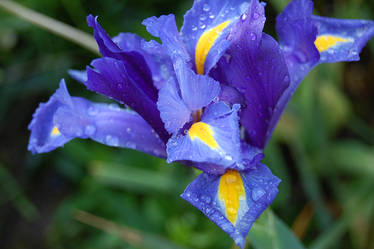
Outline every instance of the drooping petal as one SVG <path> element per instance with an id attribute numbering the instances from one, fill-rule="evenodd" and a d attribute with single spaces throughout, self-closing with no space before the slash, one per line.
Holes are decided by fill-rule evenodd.
<path id="1" fill-rule="evenodd" d="M 115 105 L 101 104 L 93 103 L 85 99 L 76 97 L 71 97 L 68 92 L 64 81 L 62 79 L 60 87 L 47 103 L 41 104 L 35 113 L 32 121 L 29 126 L 31 133 L 29 145 L 28 149 L 34 153 L 41 153 L 48 152 L 62 146 L 73 138 L 88 138 L 107 145 L 135 149 L 160 157 L 165 157 L 165 145 L 154 131 L 139 115 L 132 111 L 121 109 Z"/>
<path id="2" fill-rule="evenodd" d="M 277 120 L 279 114 L 276 105 L 285 90 L 289 84 L 289 78 L 287 66 L 277 43 L 274 39 L 263 33 L 261 42 L 257 47 L 257 43 L 244 33 L 226 52 L 229 59 L 223 57 L 219 62 L 217 68 L 212 71 L 211 75 L 216 79 L 223 83 L 236 88 L 245 97 L 245 105 L 240 112 L 241 124 L 245 127 L 247 132 L 246 137 L 249 143 L 256 147 L 263 148 L 270 137 L 275 124 L 272 120 Z"/>
<path id="3" fill-rule="evenodd" d="M 166 131 L 160 117 L 160 114 L 157 108 L 157 90 L 137 77 L 137 75 L 122 61 L 111 58 L 105 57 L 93 61 L 92 65 L 95 69 L 88 67 L 87 68 L 88 79 L 86 83 L 87 88 L 91 90 L 107 96 L 127 105 L 138 113 L 151 125 L 164 141 L 167 141 L 169 136 Z"/>
<path id="4" fill-rule="evenodd" d="M 196 162 L 209 163 L 220 165 L 226 168 L 236 164 L 238 168 L 242 168 L 240 147 L 238 118 L 237 113 L 239 109 L 239 105 L 234 105 L 232 109 L 229 106 L 222 102 L 218 102 L 210 105 L 206 108 L 200 122 L 194 123 L 185 133 L 187 134 L 174 134 L 172 138 L 170 138 L 167 144 L 168 162 L 184 160 L 188 160 Z"/>
<path id="5" fill-rule="evenodd" d="M 227 1 L 223 2 L 211 0 L 204 0 L 202 1 L 194 1 L 193 7 L 185 14 L 183 26 L 181 30 L 181 34 L 184 42 L 191 57 L 194 58 L 196 72 L 200 74 L 209 73 L 210 69 L 214 66 L 230 45 L 230 43 L 227 39 L 231 32 L 236 33 L 236 24 L 240 18 L 244 20 L 247 18 L 250 5 L 253 6 L 253 2 L 259 2 L 256 0 L 252 1 L 238 0 Z M 258 11 L 252 13 L 256 19 L 262 19 L 263 15 L 263 8 L 262 6 L 256 10 Z"/>
<path id="6" fill-rule="evenodd" d="M 159 37 L 165 50 L 167 51 L 172 60 L 174 64 L 178 60 L 182 60 L 186 63 L 189 63 L 191 59 L 180 37 L 176 24 L 174 14 L 165 15 L 158 17 L 151 17 L 144 20 L 142 24 L 146 26 L 147 31 L 155 37 Z"/>
<path id="7" fill-rule="evenodd" d="M 154 84 L 159 90 L 170 77 L 175 77 L 172 62 L 169 56 L 166 52 L 162 45 L 157 42 L 153 40 L 147 42 L 142 38 L 135 34 L 129 33 L 121 33 L 115 37 L 113 37 L 113 41 L 124 51 L 130 52 L 131 51 L 135 51 L 141 54 L 146 62 L 151 71 Z"/>
<path id="8" fill-rule="evenodd" d="M 280 180 L 272 174 L 270 170 L 262 163 L 245 171 L 237 172 L 239 171 L 229 170 L 221 176 L 203 173 L 187 187 L 185 191 L 181 196 L 202 212 L 223 230 L 231 236 L 239 247 L 243 248 L 245 243 L 245 239 L 253 223 L 268 206 L 272 203 L 278 192 L 278 187 Z"/>
<path id="9" fill-rule="evenodd" d="M 312 16 L 312 19 L 316 26 L 318 31 L 317 37 L 314 42 L 321 56 L 319 63 L 347 61 L 356 61 L 360 59 L 359 54 L 361 50 L 374 35 L 374 21 L 362 20 L 348 20 L 329 18 L 317 16 Z"/>

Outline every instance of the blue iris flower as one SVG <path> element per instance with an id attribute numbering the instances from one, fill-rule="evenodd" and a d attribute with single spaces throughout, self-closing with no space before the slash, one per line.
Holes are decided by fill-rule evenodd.
<path id="1" fill-rule="evenodd" d="M 96 41 L 103 57 L 95 60 L 83 71 L 70 71 L 71 75 L 92 91 L 102 94 L 123 104 L 126 108 L 121 108 L 115 105 L 93 103 L 82 98 L 70 96 L 62 79 L 60 87 L 47 103 L 40 104 L 29 127 L 31 134 L 29 148 L 33 153 L 49 152 L 75 138 L 88 138 L 107 145 L 135 149 L 163 158 L 170 162 L 177 161 L 204 171 L 187 188 L 181 196 L 201 211 L 234 239 L 235 243 L 243 249 L 245 238 L 254 222 L 276 197 L 280 181 L 261 161 L 264 156 L 263 151 L 283 111 L 300 82 L 313 67 L 322 63 L 359 60 L 360 50 L 374 34 L 374 22 L 361 20 L 340 20 L 312 15 L 313 5 L 311 0 L 293 0 L 278 17 L 276 28 L 279 38 L 279 43 L 263 31 L 265 20 L 264 5 L 257 0 L 246 1 L 242 0 L 219 1 L 215 0 L 196 0 L 185 16 L 183 26 L 179 33 L 173 15 L 147 18 L 143 23 L 150 34 L 161 39 L 161 44 L 153 40 L 146 41 L 134 34 L 122 33 L 113 38 L 109 37 L 93 16 L 87 16 L 88 25 L 93 28 Z"/>

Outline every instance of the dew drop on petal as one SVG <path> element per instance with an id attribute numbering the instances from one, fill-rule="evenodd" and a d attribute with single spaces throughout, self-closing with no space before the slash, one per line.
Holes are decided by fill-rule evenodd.
<path id="1" fill-rule="evenodd" d="M 209 4 L 205 3 L 203 6 L 203 10 L 206 12 L 210 11 L 211 8 L 210 8 Z"/>
<path id="2" fill-rule="evenodd" d="M 87 136 L 91 136 L 95 134 L 96 130 L 96 127 L 92 125 L 89 125 L 85 127 L 85 133 Z"/>
<path id="3" fill-rule="evenodd" d="M 249 35 L 251 40 L 253 41 L 257 39 L 257 35 L 255 33 L 251 32 Z"/>
<path id="4" fill-rule="evenodd" d="M 256 20 L 258 19 L 260 15 L 258 14 L 260 13 L 254 12 L 253 15 L 253 19 Z"/>
<path id="5" fill-rule="evenodd" d="M 88 108 L 88 114 L 92 116 L 96 116 L 94 115 L 98 114 L 98 110 L 94 107 L 92 106 Z"/>
<path id="6" fill-rule="evenodd" d="M 259 199 L 265 195 L 265 191 L 261 188 L 256 188 L 252 190 L 252 198 L 254 201 L 258 201 Z"/>
<path id="7" fill-rule="evenodd" d="M 204 25 L 203 23 L 200 27 L 200 29 L 205 29 L 206 27 L 205 23 Z"/>
<path id="8" fill-rule="evenodd" d="M 119 141 L 117 137 L 109 135 L 107 135 L 105 139 L 107 144 L 110 146 L 117 146 L 119 145 Z"/>

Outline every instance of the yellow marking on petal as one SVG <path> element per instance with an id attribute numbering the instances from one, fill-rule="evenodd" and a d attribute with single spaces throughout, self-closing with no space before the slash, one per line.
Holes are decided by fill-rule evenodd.
<path id="1" fill-rule="evenodd" d="M 317 37 L 314 43 L 319 52 L 322 52 L 328 50 L 328 49 L 337 45 L 337 43 L 342 42 L 348 42 L 352 41 L 351 39 L 347 39 L 336 36 L 328 35 L 322 35 Z"/>
<path id="2" fill-rule="evenodd" d="M 56 136 L 61 134 L 58 128 L 56 127 L 58 126 L 54 126 L 51 132 L 51 136 Z"/>
<path id="3" fill-rule="evenodd" d="M 240 207 L 240 199 L 245 197 L 245 192 L 241 176 L 238 171 L 232 170 L 228 170 L 225 174 L 221 176 L 220 183 L 219 181 L 218 197 L 220 201 L 224 202 L 226 212 L 226 216 L 229 221 L 234 225 L 235 225 Z"/>
<path id="4" fill-rule="evenodd" d="M 213 136 L 213 131 L 209 125 L 203 122 L 197 122 L 192 125 L 188 132 L 189 137 L 190 135 L 191 140 L 193 140 L 197 138 L 199 139 L 213 149 L 215 149 L 218 147 L 218 143 L 216 141 Z"/>
<path id="5" fill-rule="evenodd" d="M 204 74 L 204 66 L 207 55 L 217 39 L 218 39 L 222 32 L 228 25 L 231 21 L 226 21 L 207 31 L 202 34 L 196 46 L 195 57 L 195 62 L 198 75 L 199 74 Z"/>

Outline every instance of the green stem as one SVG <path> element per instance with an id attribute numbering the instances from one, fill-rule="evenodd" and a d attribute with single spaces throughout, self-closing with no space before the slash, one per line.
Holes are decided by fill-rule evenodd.
<path id="1" fill-rule="evenodd" d="M 83 47 L 96 54 L 100 54 L 99 53 L 96 42 L 92 36 L 73 27 L 44 15 L 29 9 L 9 0 L 0 0 L 0 7 L 9 12 L 31 23 L 55 34 L 73 42 Z"/>

